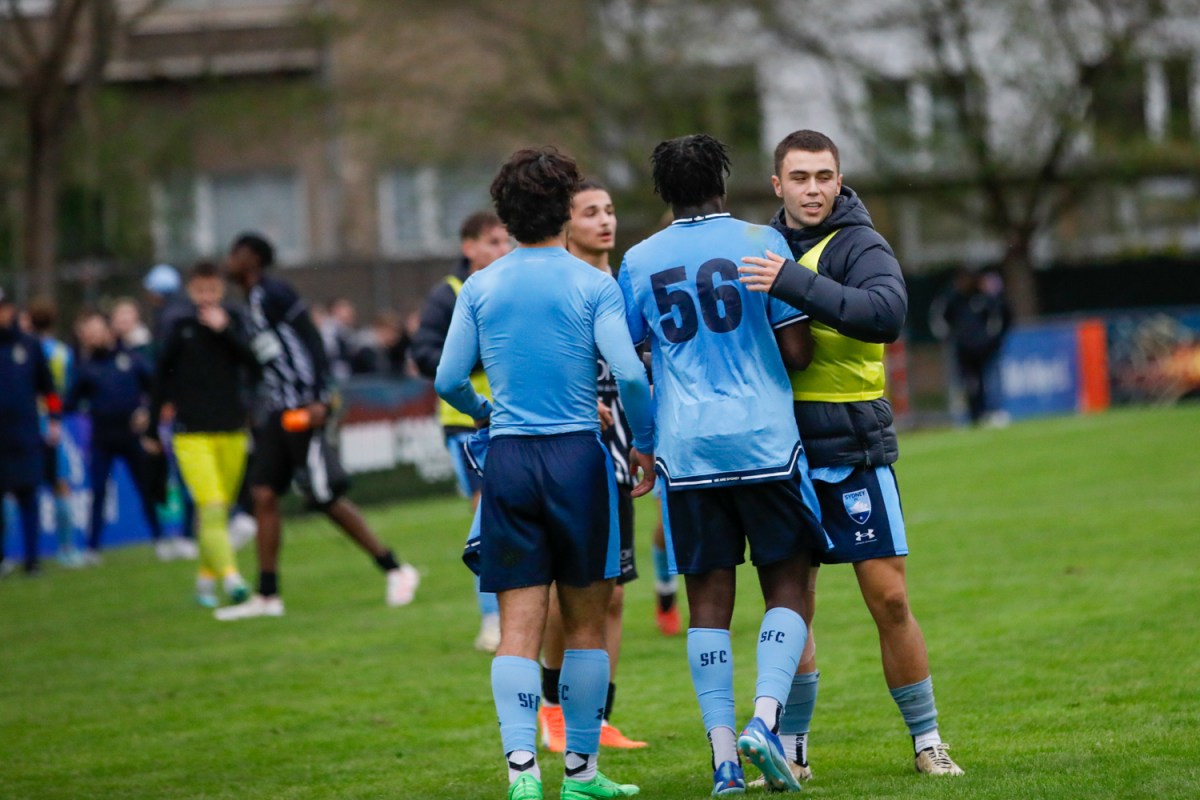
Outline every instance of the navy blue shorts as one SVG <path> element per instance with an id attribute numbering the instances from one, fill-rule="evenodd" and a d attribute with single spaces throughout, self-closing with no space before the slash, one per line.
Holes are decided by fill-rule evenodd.
<path id="1" fill-rule="evenodd" d="M 746 484 L 729 484 L 700 489 L 666 489 L 663 516 L 669 568 L 672 574 L 700 575 L 719 569 L 732 568 L 745 562 L 745 547 L 749 543 L 751 563 L 761 567 L 806 554 L 816 560 L 816 554 L 828 548 L 829 542 L 822 528 L 819 505 L 802 458 L 797 474 L 791 478 Z"/>
<path id="2" fill-rule="evenodd" d="M 893 469 L 889 466 L 854 468 L 846 475 L 847 468 L 814 470 L 813 483 L 820 502 L 824 526 L 833 543 L 833 549 L 820 555 L 823 563 L 848 563 L 909 554 L 898 487 Z"/>
<path id="3" fill-rule="evenodd" d="M 610 457 L 595 431 L 541 436 L 498 436 L 491 439 L 484 472 L 480 520 L 480 590 L 495 592 L 555 582 L 581 588 L 619 575 L 620 538 L 615 478 Z"/>
<path id="4" fill-rule="evenodd" d="M 482 490 L 482 477 L 472 466 L 465 450 L 466 442 L 474 435 L 475 431 L 463 428 L 444 428 L 445 441 L 453 466 L 459 492 L 466 498 L 470 498 Z"/>

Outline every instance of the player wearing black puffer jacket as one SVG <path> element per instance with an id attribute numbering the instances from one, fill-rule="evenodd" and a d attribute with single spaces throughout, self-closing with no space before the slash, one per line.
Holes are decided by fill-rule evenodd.
<path id="1" fill-rule="evenodd" d="M 826 135 L 806 130 L 790 134 L 776 147 L 773 185 L 784 206 L 771 224 L 786 237 L 792 253 L 745 260 L 742 280 L 753 291 L 765 291 L 806 312 L 812 318 L 813 358 L 806 370 L 791 374 L 796 418 L 821 506 L 823 524 L 835 547 L 821 558 L 828 563 L 853 563 L 860 588 L 878 629 L 886 681 L 913 738 L 916 771 L 936 775 L 962 775 L 940 738 L 925 641 L 908 605 L 905 566 L 908 548 L 898 486 L 891 466 L 899 457 L 890 404 L 885 397 L 884 344 L 899 337 L 907 308 L 907 295 L 898 262 L 886 240 L 876 232 L 864 205 L 853 191 L 843 186 L 837 147 Z M 807 762 L 807 738 L 819 680 L 810 637 L 790 693 L 780 732 L 794 775 L 812 777 Z M 816 573 L 810 584 L 806 622 L 812 623 Z"/>

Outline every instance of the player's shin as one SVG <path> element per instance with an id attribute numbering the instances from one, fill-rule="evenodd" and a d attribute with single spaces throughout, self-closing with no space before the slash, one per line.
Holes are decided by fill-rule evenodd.
<path id="1" fill-rule="evenodd" d="M 801 616 L 793 610 L 777 607 L 766 612 L 761 625 L 757 650 L 758 679 L 756 685 L 755 708 L 754 716 L 762 720 L 772 732 L 778 732 L 780 712 L 787 701 L 795 674 L 807 637 L 807 629 Z"/>
<path id="2" fill-rule="evenodd" d="M 608 653 L 602 649 L 567 649 L 564 654 L 558 689 L 565 723 L 566 747 L 564 762 L 566 777 L 583 782 L 592 780 L 596 775 L 596 765 L 600 742 L 601 724 L 609 683 L 610 666 Z"/>
<path id="3" fill-rule="evenodd" d="M 709 628 L 689 628 L 687 646 L 689 665 L 695 691 L 700 707 L 703 722 L 712 746 L 714 770 L 725 762 L 738 762 L 735 729 L 735 714 L 733 690 L 733 660 L 729 630 Z"/>
<path id="4" fill-rule="evenodd" d="M 510 783 L 518 779 L 522 774 L 529 773 L 540 780 L 540 771 L 535 757 L 537 712 L 540 698 L 540 671 L 537 663 L 530 659 L 513 656 L 500 656 L 493 659 L 491 673 L 492 689 L 509 776 Z"/>

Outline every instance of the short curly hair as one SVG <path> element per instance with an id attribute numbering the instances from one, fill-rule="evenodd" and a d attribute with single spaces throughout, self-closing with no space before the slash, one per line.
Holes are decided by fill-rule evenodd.
<path id="1" fill-rule="evenodd" d="M 725 195 L 725 179 L 729 175 L 731 163 L 727 148 L 722 142 L 707 134 L 696 134 L 662 141 L 655 149 L 651 157 L 655 192 L 666 202 L 675 207 L 696 206 Z"/>
<path id="2" fill-rule="evenodd" d="M 557 236 L 570 218 L 571 201 L 581 181 L 581 176 L 575 160 L 552 146 L 519 150 L 512 154 L 500 169 L 489 189 L 498 215 L 514 239 L 523 244 L 533 244 Z"/>

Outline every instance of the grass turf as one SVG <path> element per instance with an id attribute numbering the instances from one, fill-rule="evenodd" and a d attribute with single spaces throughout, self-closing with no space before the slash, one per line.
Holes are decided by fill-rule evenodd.
<path id="1" fill-rule="evenodd" d="M 954 798 L 1193 797 L 1200 789 L 1200 693 L 1197 490 L 1200 485 L 1200 408 L 1187 407 L 1046 420 L 998 430 L 921 433 L 904 436 L 898 470 L 907 512 L 911 603 L 929 642 L 942 730 L 968 775 L 954 781 L 913 775 L 909 741 L 881 677 L 876 636 L 848 567 L 822 569 L 816 630 L 822 679 L 810 754 L 817 777 L 804 792 L 824 798 Z M 488 680 L 489 658 L 470 649 L 478 621 L 468 574 L 457 560 L 469 515 L 462 501 L 440 500 L 376 508 L 368 516 L 388 541 L 426 572 L 416 603 L 402 610 L 384 607 L 382 581 L 373 564 L 314 517 L 287 525 L 282 586 L 289 606 L 286 618 L 219 624 L 190 603 L 190 564 L 157 564 L 144 546 L 112 552 L 105 567 L 72 574 L 51 567 L 40 581 L 10 576 L 0 587 L 0 798 L 500 798 L 506 786 Z M 646 798 L 699 798 L 710 791 L 707 749 L 687 671 L 684 638 L 661 638 L 652 622 L 652 568 L 647 549 L 653 506 L 640 502 L 638 552 L 643 578 L 629 587 L 615 724 L 653 745 L 644 751 L 603 753 L 601 767 L 614 778 L 639 783 Z M 742 572 L 744 592 L 733 624 L 740 720 L 751 711 L 754 643 L 762 608 L 751 572 Z M 541 755 L 548 797 L 558 793 L 561 757 Z"/>

